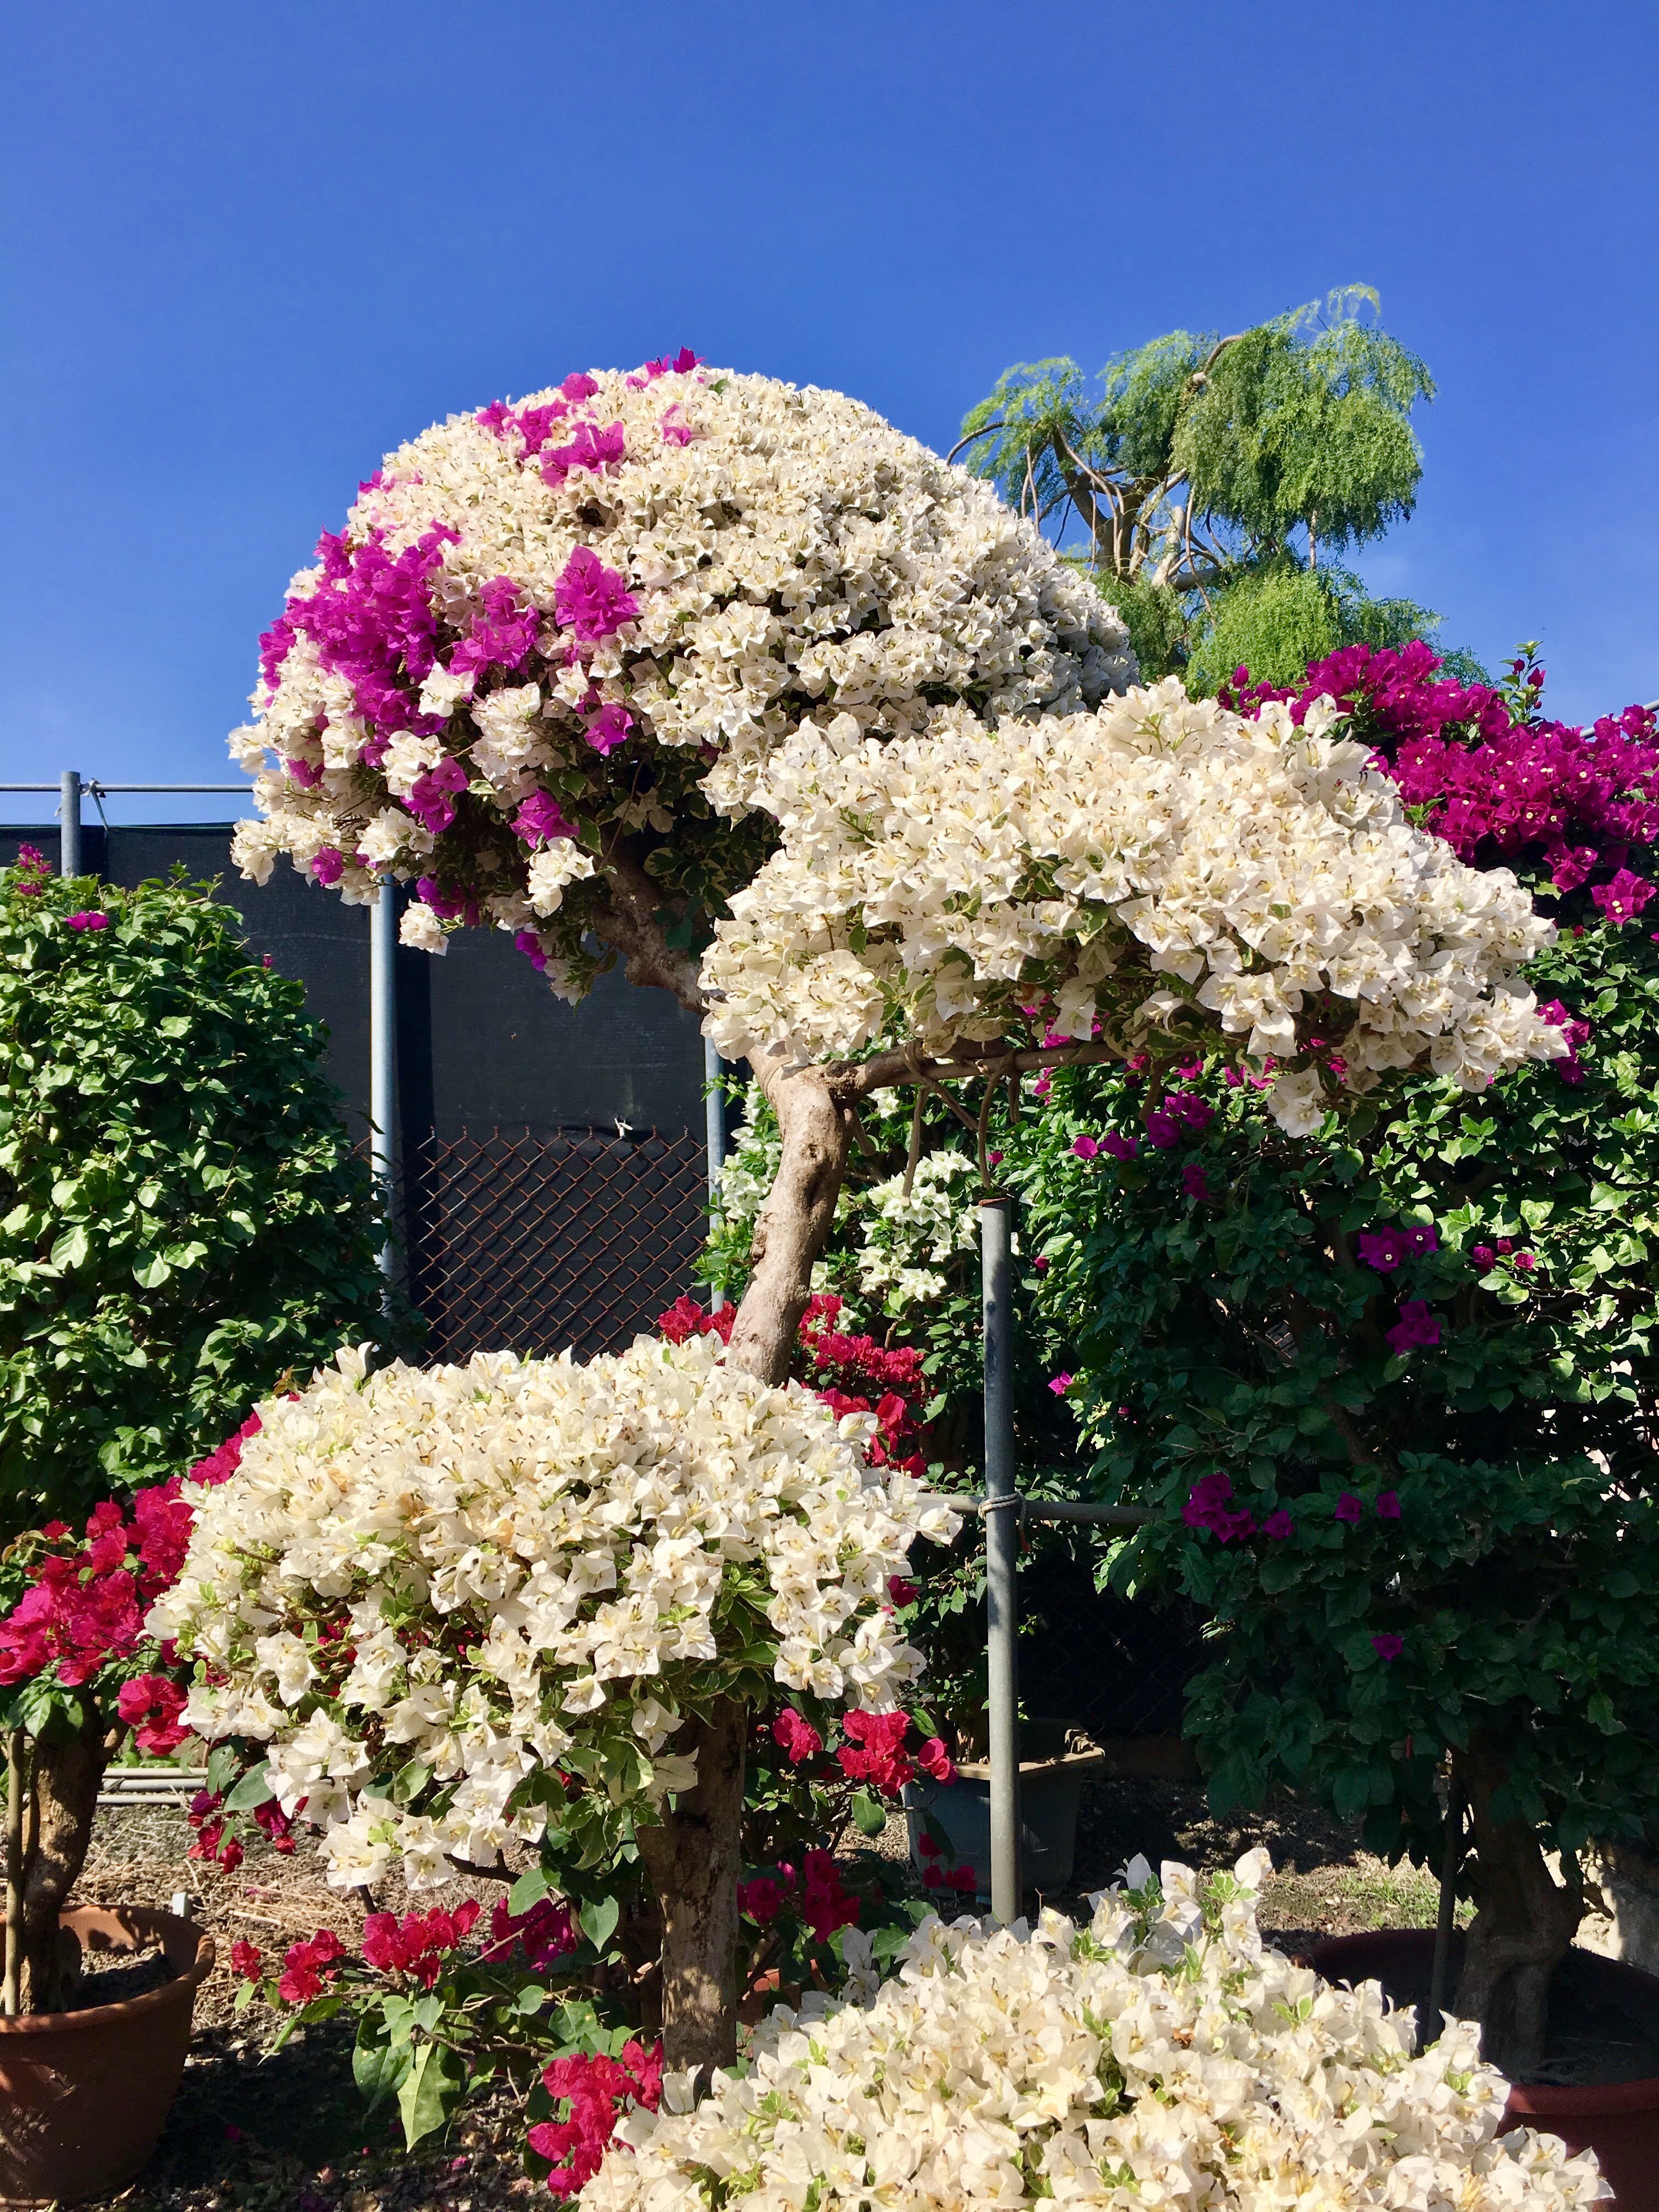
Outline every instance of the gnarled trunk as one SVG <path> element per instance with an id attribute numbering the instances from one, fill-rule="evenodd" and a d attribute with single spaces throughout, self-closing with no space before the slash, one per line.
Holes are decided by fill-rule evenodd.
<path id="1" fill-rule="evenodd" d="M 778 1175 L 757 1221 L 751 1253 L 752 1272 L 734 1322 L 728 1355 L 734 1364 L 772 1384 L 786 1380 L 801 1316 L 810 1295 L 811 1268 L 830 1235 L 849 1154 L 853 1126 L 852 1109 L 836 1097 L 824 1072 L 813 1067 L 786 1072 L 761 1064 L 757 1077 L 778 1119 L 782 1144 Z"/>
<path id="2" fill-rule="evenodd" d="M 636 1831 L 641 1855 L 656 1892 L 662 1914 L 661 2016 L 665 2063 L 672 2069 L 703 2070 L 730 2064 L 736 2055 L 738 1913 L 737 1894 L 741 1864 L 744 1781 L 749 1717 L 746 1707 L 723 1699 L 696 1730 L 697 1780 L 694 1789 L 680 1796 L 660 1825 Z"/>
<path id="3" fill-rule="evenodd" d="M 21 2007 L 24 2013 L 60 2010 L 68 1995 L 65 1946 L 60 1942 L 58 1913 L 82 1867 L 88 1846 L 105 1763 L 104 1733 L 94 1719 L 77 1735 L 58 1741 L 37 1741 L 33 1752 L 33 1784 L 29 1832 L 26 1834 L 21 1896 Z"/>
<path id="4" fill-rule="evenodd" d="M 1585 1910 L 1582 1879 L 1559 1885 L 1551 1875 L 1531 1823 L 1521 1819 L 1495 1820 L 1491 1800 L 1505 1778 L 1504 1761 L 1476 1745 L 1463 1762 L 1477 1860 L 1477 1913 L 1467 1936 L 1462 1971 L 1454 2008 L 1458 2016 L 1481 2023 L 1483 2056 L 1511 2079 L 1523 2084 L 1535 2080 L 1543 2057 L 1549 1984 L 1570 1946 Z"/>

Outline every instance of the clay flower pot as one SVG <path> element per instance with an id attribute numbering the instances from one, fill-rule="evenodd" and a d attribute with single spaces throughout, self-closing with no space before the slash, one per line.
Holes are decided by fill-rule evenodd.
<path id="1" fill-rule="evenodd" d="M 1505 2119 L 1559 2136 L 1573 2150 L 1594 2150 L 1620 2212 L 1659 2212 L 1659 2075 L 1604 2084 L 1511 2086 Z M 1382 1930 L 1331 1939 L 1313 1948 L 1307 1960 L 1327 1980 L 1379 1980 L 1395 2002 L 1417 2002 L 1420 2033 L 1427 2034 L 1425 1993 L 1430 1984 L 1434 1936 L 1427 1930 Z M 1659 1979 L 1617 1960 L 1577 1950 L 1568 1954 L 1575 1976 L 1607 2005 L 1617 2007 L 1652 2030 L 1659 2025 Z"/>
<path id="2" fill-rule="evenodd" d="M 158 1942 L 174 1972 L 168 1982 L 137 1997 L 76 2011 L 0 2018 L 0 2204 L 74 2203 L 118 2189 L 137 2175 L 153 2151 L 179 2086 L 190 2039 L 196 1991 L 215 1963 L 215 1940 L 190 1921 L 160 1911 L 82 1906 L 63 1911 L 60 1923 L 76 1936 L 91 1963 L 111 1963 L 111 1954 L 136 1952 Z"/>

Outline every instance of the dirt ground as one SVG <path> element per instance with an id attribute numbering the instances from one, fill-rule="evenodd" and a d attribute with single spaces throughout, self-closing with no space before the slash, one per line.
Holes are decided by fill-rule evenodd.
<path id="1" fill-rule="evenodd" d="M 179 1811 L 104 1808 L 79 1893 L 88 1902 L 166 1905 L 181 1889 L 220 1942 L 220 1964 L 199 1993 L 194 2043 L 182 2087 L 155 2158 L 141 2179 L 112 2203 L 137 2212 L 480 2212 L 531 2201 L 543 2193 L 520 2166 L 521 2123 L 515 2100 L 507 2094 L 468 2106 L 447 2136 L 405 2155 L 392 2111 L 366 2123 L 350 2071 L 349 2024 L 303 2032 L 272 2058 L 260 2055 L 272 2019 L 258 2004 L 237 2017 L 228 1949 L 240 1937 L 272 1952 L 326 1925 L 353 1942 L 362 1928 L 362 1904 L 326 1889 L 315 1857 L 303 1850 L 284 1859 L 258 1843 L 234 1875 L 185 1858 L 190 1834 Z M 1079 1825 L 1077 1896 L 1104 1885 L 1135 1851 L 1202 1867 L 1229 1863 L 1257 1843 L 1268 1847 L 1276 1869 L 1263 1899 L 1262 1922 L 1285 1948 L 1299 1949 L 1321 1934 L 1433 1923 L 1434 1883 L 1412 1868 L 1391 1869 L 1359 1850 L 1349 1830 L 1288 1805 L 1246 1819 L 1215 1821 L 1198 1786 L 1114 1780 L 1087 1788 Z M 459 1882 L 437 1902 L 500 1893 Z M 896 1856 L 904 1852 L 902 1824 L 895 1820 L 882 1844 Z M 375 1900 L 382 1910 L 404 1910 L 407 1901 L 391 1886 Z"/>

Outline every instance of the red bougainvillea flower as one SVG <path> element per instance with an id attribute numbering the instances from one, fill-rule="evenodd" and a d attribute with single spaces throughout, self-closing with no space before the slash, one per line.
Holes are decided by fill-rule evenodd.
<path id="1" fill-rule="evenodd" d="M 904 1607 L 915 1603 L 919 1595 L 918 1586 L 902 1577 L 895 1575 L 889 1577 L 888 1590 L 890 1600 L 896 1607 Z"/>
<path id="2" fill-rule="evenodd" d="M 915 1764 L 921 1771 L 942 1784 L 955 1780 L 957 1770 L 941 1738 L 933 1736 L 923 1742 L 915 1754 Z"/>
<path id="3" fill-rule="evenodd" d="M 628 2041 L 618 2059 L 580 2054 L 558 2058 L 543 2070 L 542 2081 L 550 2096 L 568 2101 L 569 2117 L 566 2120 L 539 2123 L 528 2131 L 531 2149 L 552 2162 L 547 2185 L 555 2196 L 573 2197 L 598 2170 L 615 2129 L 620 2101 L 624 2099 L 647 2111 L 656 2111 L 660 2102 L 663 2064 L 660 2044 L 647 2051 L 635 2040 Z"/>
<path id="4" fill-rule="evenodd" d="M 836 1750 L 836 1759 L 849 1779 L 867 1784 L 885 1795 L 896 1796 L 914 1775 L 915 1765 L 902 1747 L 912 1722 L 902 1711 L 877 1716 L 854 1709 L 843 1715 L 842 1729 L 847 1741 Z"/>
<path id="5" fill-rule="evenodd" d="M 423 1914 L 413 1911 L 400 1919 L 390 1913 L 371 1913 L 365 1919 L 362 1949 L 365 1962 L 380 1972 L 404 1975 L 428 1990 L 437 1980 L 444 1962 L 459 1947 L 483 1909 L 477 1900 L 466 1900 L 452 1912 L 436 1909 Z"/>
<path id="6" fill-rule="evenodd" d="M 738 1894 L 740 1911 L 760 1925 L 769 1925 L 776 1919 L 783 1902 L 783 1893 L 776 1882 L 763 1876 L 739 1885 Z"/>
<path id="7" fill-rule="evenodd" d="M 486 1961 L 501 1962 L 510 1957 L 515 1949 L 522 1952 L 532 1969 L 544 1970 L 575 1951 L 580 1941 L 571 1906 L 562 1899 L 543 1898 L 525 1914 L 513 1915 L 505 1899 L 498 1899 L 492 1908 L 489 1941 L 480 1954 Z"/>
<path id="8" fill-rule="evenodd" d="M 786 1707 L 772 1723 L 772 1733 L 775 1741 L 784 1751 L 792 1765 L 798 1765 L 823 1750 L 823 1736 L 794 1707 Z"/>
<path id="9" fill-rule="evenodd" d="M 344 1944 L 334 1930 L 319 1929 L 312 1938 L 292 1944 L 286 1954 L 277 1993 L 284 2002 L 296 2006 L 307 2003 L 321 1994 L 325 1980 L 331 1980 L 344 1954 Z"/>

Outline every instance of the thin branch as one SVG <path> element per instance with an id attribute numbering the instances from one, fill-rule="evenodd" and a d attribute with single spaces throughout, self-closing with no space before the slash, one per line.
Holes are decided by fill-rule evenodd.
<path id="1" fill-rule="evenodd" d="M 671 945 L 659 917 L 665 897 L 640 864 L 617 845 L 604 854 L 601 861 L 607 902 L 593 915 L 593 933 L 624 956 L 625 971 L 630 981 L 665 988 L 690 1012 L 700 1014 L 707 1011 L 696 957 Z"/>
<path id="2" fill-rule="evenodd" d="M 1006 427 L 1006 422 L 999 420 L 964 436 L 957 442 L 946 457 L 946 465 L 955 461 L 956 457 L 966 446 Z"/>

